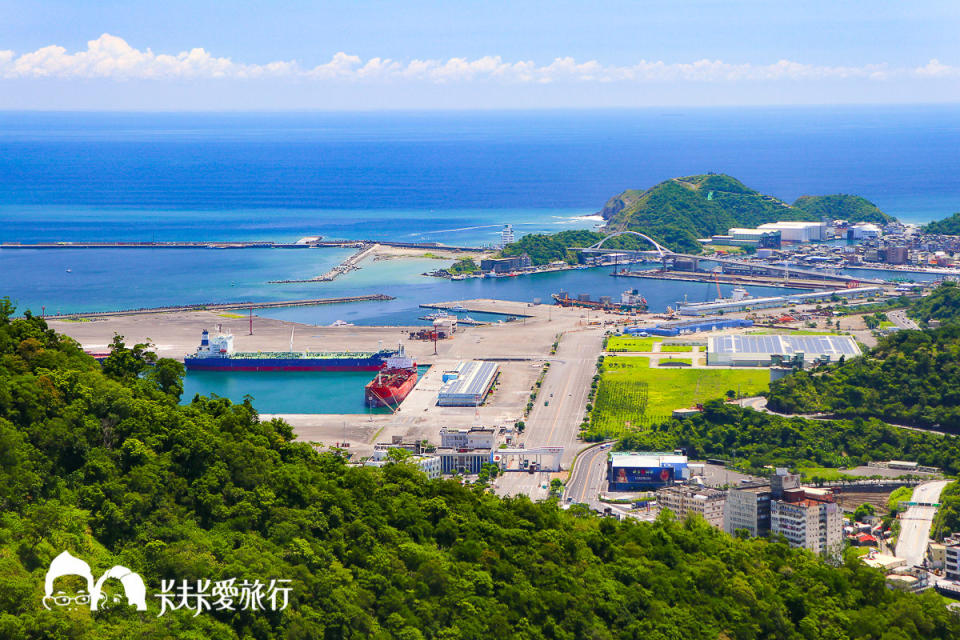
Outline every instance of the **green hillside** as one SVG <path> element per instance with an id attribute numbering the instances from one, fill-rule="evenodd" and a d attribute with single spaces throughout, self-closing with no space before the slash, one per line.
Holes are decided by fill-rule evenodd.
<path id="1" fill-rule="evenodd" d="M 875 204 L 860 196 L 844 194 L 822 196 L 802 196 L 793 203 L 794 207 L 812 215 L 818 219 L 822 216 L 832 219 L 838 219 L 850 222 L 867 222 L 883 224 L 893 221 L 893 217 L 880 210 Z"/>
<path id="2" fill-rule="evenodd" d="M 954 235 L 960 235 L 960 213 L 956 213 L 944 219 L 935 221 L 928 224 L 923 228 L 924 232 L 933 234 Z"/>
<path id="3" fill-rule="evenodd" d="M 862 220 L 883 221 L 890 218 L 866 200 L 853 196 L 804 196 L 794 207 L 777 198 L 757 192 L 730 176 L 722 174 L 707 174 L 670 179 L 644 191 L 627 190 L 610 199 L 600 212 L 607 221 L 607 231 L 637 230 L 647 234 L 675 250 L 697 253 L 701 248 L 696 239 L 724 233 L 731 227 L 753 227 L 767 222 L 805 220 L 818 220 L 823 216 L 858 221 Z"/>

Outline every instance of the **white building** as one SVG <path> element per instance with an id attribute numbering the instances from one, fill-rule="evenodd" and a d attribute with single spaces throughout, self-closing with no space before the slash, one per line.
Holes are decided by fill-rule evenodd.
<path id="1" fill-rule="evenodd" d="M 825 222 L 782 221 L 778 222 L 762 224 L 757 227 L 760 230 L 780 231 L 782 242 L 802 243 L 814 241 L 822 241 L 826 239 L 826 230 L 827 226 Z"/>
<path id="2" fill-rule="evenodd" d="M 827 557 L 837 558 L 842 550 L 843 542 L 843 521 L 841 508 L 833 501 L 833 495 L 827 491 L 805 488 L 785 490 L 783 500 L 774 500 L 771 504 L 771 533 L 782 535 L 791 546 L 805 548 Z"/>
<path id="3" fill-rule="evenodd" d="M 726 498 L 726 492 L 706 487 L 690 485 L 675 485 L 659 489 L 656 493 L 658 501 L 661 507 L 670 509 L 678 519 L 684 518 L 690 513 L 695 513 L 701 516 L 710 524 L 719 529 L 723 529 L 724 506 Z"/>
<path id="4" fill-rule="evenodd" d="M 506 224 L 500 234 L 501 237 L 500 246 L 502 248 L 509 244 L 513 243 L 515 240 L 515 235 L 511 224 Z"/>
<path id="5" fill-rule="evenodd" d="M 877 225 L 869 223 L 858 223 L 848 229 L 848 239 L 857 240 L 876 238 L 882 235 L 882 229 Z"/>
<path id="6" fill-rule="evenodd" d="M 473 427 L 456 429 L 440 428 L 441 448 L 464 449 L 493 449 L 495 442 L 495 432 L 493 428 L 485 427 Z"/>

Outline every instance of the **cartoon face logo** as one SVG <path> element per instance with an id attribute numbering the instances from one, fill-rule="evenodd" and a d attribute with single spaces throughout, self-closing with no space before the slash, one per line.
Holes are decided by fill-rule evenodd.
<path id="1" fill-rule="evenodd" d="M 65 551 L 52 560 L 45 579 L 45 595 L 42 602 L 45 608 L 50 609 L 54 606 L 72 608 L 79 606 L 89 606 L 92 611 L 97 611 L 103 606 L 122 602 L 118 590 L 109 588 L 104 592 L 105 583 L 109 579 L 119 579 L 129 606 L 134 606 L 140 611 L 146 611 L 146 587 L 141 577 L 126 567 L 115 565 L 106 572 L 95 583 L 89 564 Z"/>

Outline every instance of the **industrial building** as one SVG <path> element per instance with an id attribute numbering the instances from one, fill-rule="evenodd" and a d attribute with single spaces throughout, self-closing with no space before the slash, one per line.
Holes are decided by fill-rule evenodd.
<path id="1" fill-rule="evenodd" d="M 675 452 L 610 452 L 607 458 L 608 491 L 630 491 L 649 490 L 689 479 L 689 470 L 686 456 Z"/>
<path id="2" fill-rule="evenodd" d="M 710 524 L 719 529 L 723 528 L 724 505 L 726 500 L 726 493 L 720 490 L 696 485 L 675 485 L 659 489 L 656 493 L 658 501 L 661 507 L 670 509 L 678 519 L 684 518 L 690 513 L 695 513 L 701 516 Z"/>
<path id="3" fill-rule="evenodd" d="M 780 249 L 781 245 L 781 230 L 764 229 L 732 228 L 722 235 L 715 235 L 711 237 L 711 243 L 715 244 L 731 246 L 748 246 L 758 248 Z"/>
<path id="4" fill-rule="evenodd" d="M 882 231 L 880 227 L 871 223 L 858 223 L 847 229 L 847 240 L 860 240 L 877 238 L 882 235 Z"/>
<path id="5" fill-rule="evenodd" d="M 825 240 L 827 226 L 826 222 L 782 221 L 778 222 L 762 224 L 758 226 L 758 230 L 779 231 L 783 242 L 802 243 Z"/>
<path id="6" fill-rule="evenodd" d="M 811 364 L 816 361 L 837 362 L 841 357 L 848 358 L 862 355 L 853 337 L 834 335 L 808 336 L 778 335 L 724 335 L 708 337 L 707 366 L 746 366 L 759 367 L 770 366 L 773 360 L 790 360 L 802 358 L 802 362 Z"/>
<path id="7" fill-rule="evenodd" d="M 499 372 L 499 365 L 493 362 L 481 361 L 467 361 L 459 363 L 455 370 L 445 373 L 443 377 L 444 381 L 438 396 L 437 405 L 442 406 L 479 406 L 490 390 Z"/>
<path id="8" fill-rule="evenodd" d="M 468 449 L 493 449 L 495 441 L 495 432 L 492 427 L 476 427 L 455 429 L 445 428 L 441 428 L 439 433 L 441 440 L 441 447 L 445 448 Z"/>
<path id="9" fill-rule="evenodd" d="M 753 326 L 753 322 L 749 320 L 732 318 L 713 317 L 694 320 L 681 320 L 662 323 L 650 328 L 628 327 L 625 332 L 632 335 L 643 333 L 651 335 L 673 337 L 684 334 L 703 332 L 729 328 L 745 328 Z"/>
<path id="10" fill-rule="evenodd" d="M 532 264 L 531 258 L 526 254 L 521 254 L 523 255 L 501 258 L 482 259 L 480 266 L 482 272 L 506 273 L 530 267 Z"/>
<path id="11" fill-rule="evenodd" d="M 808 304 L 828 301 L 836 299 L 856 299 L 884 295 L 884 290 L 880 287 L 856 287 L 852 288 L 823 291 L 818 291 L 780 296 L 763 297 L 714 302 L 680 305 L 677 310 L 680 315 L 693 316 L 702 316 L 720 313 L 727 313 L 788 306 L 792 304 Z"/>
<path id="12" fill-rule="evenodd" d="M 426 474 L 429 479 L 435 479 L 440 477 L 442 467 L 441 458 L 436 455 L 413 455 L 405 461 L 414 465 L 420 470 Z M 372 458 L 364 462 L 364 466 L 373 467 L 382 467 L 392 463 L 389 458 Z"/>

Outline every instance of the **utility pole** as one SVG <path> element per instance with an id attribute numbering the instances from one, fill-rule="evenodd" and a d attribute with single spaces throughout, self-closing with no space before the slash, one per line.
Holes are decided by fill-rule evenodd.
<path id="1" fill-rule="evenodd" d="M 252 310 L 252 306 L 249 310 L 249 335 L 253 335 L 253 329 Z"/>

